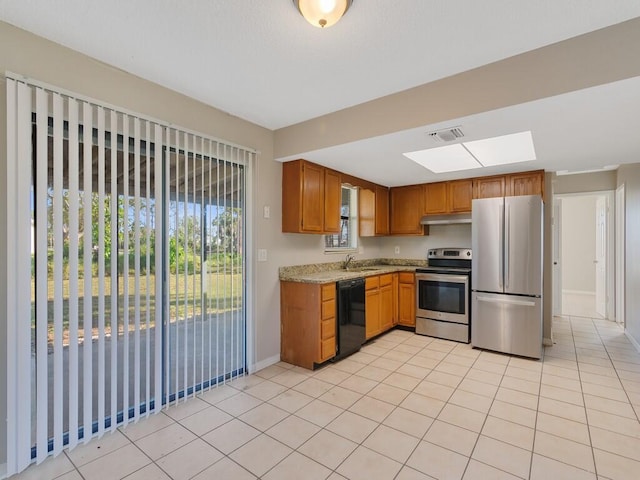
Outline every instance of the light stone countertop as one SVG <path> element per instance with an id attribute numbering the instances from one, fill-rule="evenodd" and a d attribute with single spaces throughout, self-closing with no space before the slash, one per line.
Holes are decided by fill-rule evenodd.
<path id="1" fill-rule="evenodd" d="M 403 271 L 413 272 L 418 268 L 424 268 L 428 263 L 423 260 L 373 259 L 375 260 L 354 261 L 346 271 L 342 266 L 342 262 L 338 262 L 322 264 L 314 264 L 285 267 L 280 267 L 279 272 L 279 279 L 282 281 L 323 284 L 345 280 L 372 276 Z"/>

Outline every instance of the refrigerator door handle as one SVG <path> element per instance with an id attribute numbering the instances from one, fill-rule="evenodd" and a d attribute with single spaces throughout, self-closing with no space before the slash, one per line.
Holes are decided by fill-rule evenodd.
<path id="1" fill-rule="evenodd" d="M 532 301 L 519 300 L 498 298 L 479 296 L 478 295 L 476 300 L 489 303 L 510 304 L 508 305 L 530 306 L 532 307 L 536 305 L 536 303 Z"/>
<path id="2" fill-rule="evenodd" d="M 510 205 L 505 201 L 506 216 L 505 220 L 504 233 L 505 240 L 504 253 L 504 279 L 505 289 L 509 289 L 509 264 L 510 260 L 509 256 L 510 246 Z"/>
<path id="3" fill-rule="evenodd" d="M 498 284 L 500 289 L 503 289 L 504 267 L 504 234 L 503 236 L 504 228 L 504 204 L 498 205 L 499 221 L 498 225 L 499 251 L 499 259 Z"/>

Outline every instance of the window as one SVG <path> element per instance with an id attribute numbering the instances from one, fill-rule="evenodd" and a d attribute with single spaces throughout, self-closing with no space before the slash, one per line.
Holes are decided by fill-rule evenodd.
<path id="1" fill-rule="evenodd" d="M 358 233 L 357 188 L 347 185 L 343 185 L 341 193 L 340 232 L 332 235 L 325 235 L 325 252 L 331 252 L 337 251 L 339 252 L 356 250 Z"/>

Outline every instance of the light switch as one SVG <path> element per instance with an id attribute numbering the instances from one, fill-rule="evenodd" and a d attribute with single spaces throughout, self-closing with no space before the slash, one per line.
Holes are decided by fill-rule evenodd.
<path id="1" fill-rule="evenodd" d="M 266 219 L 270 218 L 270 207 L 266 205 L 263 208 L 263 217 Z"/>
<path id="2" fill-rule="evenodd" d="M 268 257 L 266 249 L 258 249 L 258 261 L 261 262 L 266 262 Z"/>

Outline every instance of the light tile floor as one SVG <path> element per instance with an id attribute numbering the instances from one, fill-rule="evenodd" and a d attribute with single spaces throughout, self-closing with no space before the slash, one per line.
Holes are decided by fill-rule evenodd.
<path id="1" fill-rule="evenodd" d="M 375 340 L 351 357 L 313 372 L 280 363 L 202 395 L 30 468 L 15 479 L 243 479 L 418 479 L 640 479 L 640 356 L 616 324 L 607 321 L 572 317 L 554 319 L 555 345 L 546 349 L 543 362 L 475 350 L 469 346 L 395 330 Z"/>

